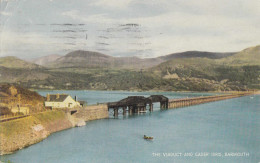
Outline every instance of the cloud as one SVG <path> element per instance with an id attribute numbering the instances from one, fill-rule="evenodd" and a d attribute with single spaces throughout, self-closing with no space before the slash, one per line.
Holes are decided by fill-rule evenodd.
<path id="1" fill-rule="evenodd" d="M 0 15 L 7 16 L 11 16 L 13 14 L 9 12 L 6 12 L 2 11 L 1 13 L 0 11 Z"/>
<path id="2" fill-rule="evenodd" d="M 68 11 L 62 12 L 61 15 L 69 17 L 73 19 L 78 19 L 79 15 L 79 11 L 77 10 L 70 10 Z"/>
<path id="3" fill-rule="evenodd" d="M 11 17 L 5 23 L 5 30 L 1 33 L 1 45 L 5 52 L 0 55 L 12 54 L 17 55 L 23 54 L 28 55 L 41 55 L 53 53 L 58 53 L 63 54 L 78 49 L 98 51 L 117 56 L 156 56 L 163 55 L 179 51 L 193 50 L 216 51 L 237 51 L 252 45 L 260 44 L 260 19 L 260 0 L 254 0 L 248 1 L 240 0 L 232 1 L 220 0 L 216 1 L 208 0 L 194 1 L 196 0 L 163 0 L 159 1 L 155 0 L 91 0 L 87 1 L 81 0 L 71 2 L 68 0 L 64 0 L 64 3 L 59 3 L 55 0 L 36 2 L 32 0 L 28 0 L 17 7 L 16 3 L 8 3 L 9 9 L 4 11 L 3 15 L 8 15 Z M 84 26 L 57 26 L 50 24 L 84 24 Z M 125 24 L 138 24 L 138 28 L 130 28 L 121 26 Z M 70 32 L 68 31 L 85 31 L 83 32 Z M 29 26 L 23 26 L 23 24 L 29 24 Z M 36 24 L 43 24 L 41 27 Z M 89 37 L 86 41 L 86 35 Z"/>
<path id="4" fill-rule="evenodd" d="M 6 56 L 18 56 L 22 58 L 29 58 L 35 55 L 38 56 L 44 56 L 50 54 L 63 54 L 74 50 L 83 49 L 85 45 L 82 43 L 84 43 L 84 39 L 71 40 L 70 38 L 63 38 L 47 37 L 49 36 L 45 34 L 47 33 L 26 32 L 22 33 L 20 32 L 16 32 L 9 30 L 5 30 L 5 32 L 1 34 L 0 55 L 1 57 Z"/>
<path id="5" fill-rule="evenodd" d="M 113 23 L 119 22 L 117 20 L 109 17 L 108 16 L 107 14 L 98 14 L 86 15 L 78 10 L 71 10 L 63 12 L 60 14 L 63 16 L 65 16 L 74 20 L 86 23 L 92 23 L 96 24 L 96 23 L 100 24 Z"/>
<path id="6" fill-rule="evenodd" d="M 132 0 L 97 0 L 94 2 L 89 4 L 92 6 L 95 6 L 104 8 L 108 8 L 106 7 L 113 9 L 122 9 L 127 8 L 131 1 Z"/>

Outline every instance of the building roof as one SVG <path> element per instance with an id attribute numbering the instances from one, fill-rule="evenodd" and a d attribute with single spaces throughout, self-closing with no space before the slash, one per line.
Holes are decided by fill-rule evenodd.
<path id="1" fill-rule="evenodd" d="M 119 106 L 117 107 L 127 106 L 134 105 L 141 106 L 145 106 L 147 102 L 148 103 L 151 103 L 152 101 L 150 99 L 146 98 L 143 96 L 128 96 L 128 97 L 121 100 L 117 102 L 112 102 L 108 103 L 109 108 L 110 107 Z"/>
<path id="2" fill-rule="evenodd" d="M 152 96 L 148 97 L 151 101 L 152 99 L 152 102 L 164 102 L 168 101 L 168 98 L 162 95 L 150 95 Z"/>
<path id="3" fill-rule="evenodd" d="M 48 101 L 48 97 L 47 96 L 46 101 L 58 102 L 62 102 L 70 95 L 66 94 L 48 94 L 50 95 L 46 95 L 50 97 Z"/>
<path id="4" fill-rule="evenodd" d="M 142 103 L 140 104 L 150 103 L 151 102 L 150 99 L 148 99 L 143 96 L 128 96 L 128 97 L 119 101 L 119 103 L 134 104 L 139 104 Z"/>

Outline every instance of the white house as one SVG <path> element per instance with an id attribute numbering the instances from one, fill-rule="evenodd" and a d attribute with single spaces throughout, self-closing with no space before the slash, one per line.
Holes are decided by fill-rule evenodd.
<path id="1" fill-rule="evenodd" d="M 67 94 L 47 94 L 46 101 L 45 100 L 45 105 L 46 107 L 59 108 L 71 108 L 80 106 L 80 103 L 75 100 L 70 96 Z"/>

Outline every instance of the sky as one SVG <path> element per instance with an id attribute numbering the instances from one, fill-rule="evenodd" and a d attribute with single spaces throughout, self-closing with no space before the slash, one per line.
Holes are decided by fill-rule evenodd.
<path id="1" fill-rule="evenodd" d="M 34 58 L 54 54 L 64 55 L 75 50 L 83 50 L 94 51 L 117 57 L 137 56 L 143 58 L 155 57 L 172 53 L 193 50 L 219 52 L 232 52 L 239 51 L 251 46 L 260 45 L 260 0 L 72 0 L 0 0 L 1 5 L 0 16 L 0 57 L 9 56 L 16 56 L 23 59 L 30 58 Z"/>

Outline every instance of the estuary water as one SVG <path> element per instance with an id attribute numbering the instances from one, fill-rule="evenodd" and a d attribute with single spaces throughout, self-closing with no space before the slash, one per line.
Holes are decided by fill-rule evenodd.
<path id="1" fill-rule="evenodd" d="M 208 103 L 176 109 L 172 109 L 161 111 L 159 108 L 159 104 L 155 104 L 154 112 L 126 117 L 121 116 L 114 118 L 110 115 L 110 119 L 105 119 L 88 122 L 86 126 L 74 128 L 51 134 L 48 138 L 39 143 L 18 151 L 10 155 L 1 156 L 1 161 L 5 161 L 9 160 L 15 163 L 84 163 L 88 162 L 93 163 L 98 162 L 102 163 L 107 162 L 115 163 L 128 162 L 172 162 L 176 163 L 189 162 L 196 162 L 200 163 L 204 162 L 249 163 L 255 163 L 260 162 L 260 95 L 253 95 L 232 99 Z M 78 99 L 86 101 L 90 104 L 115 101 L 128 97 L 126 96 L 141 95 L 148 96 L 152 94 L 162 94 L 170 98 L 179 98 L 212 95 L 209 93 L 184 93 L 162 92 L 134 92 L 112 91 L 38 91 L 42 95 L 49 93 L 67 93 L 74 97 L 76 94 Z M 153 136 L 154 140 L 150 141 L 142 139 L 144 134 L 149 136 Z"/>

